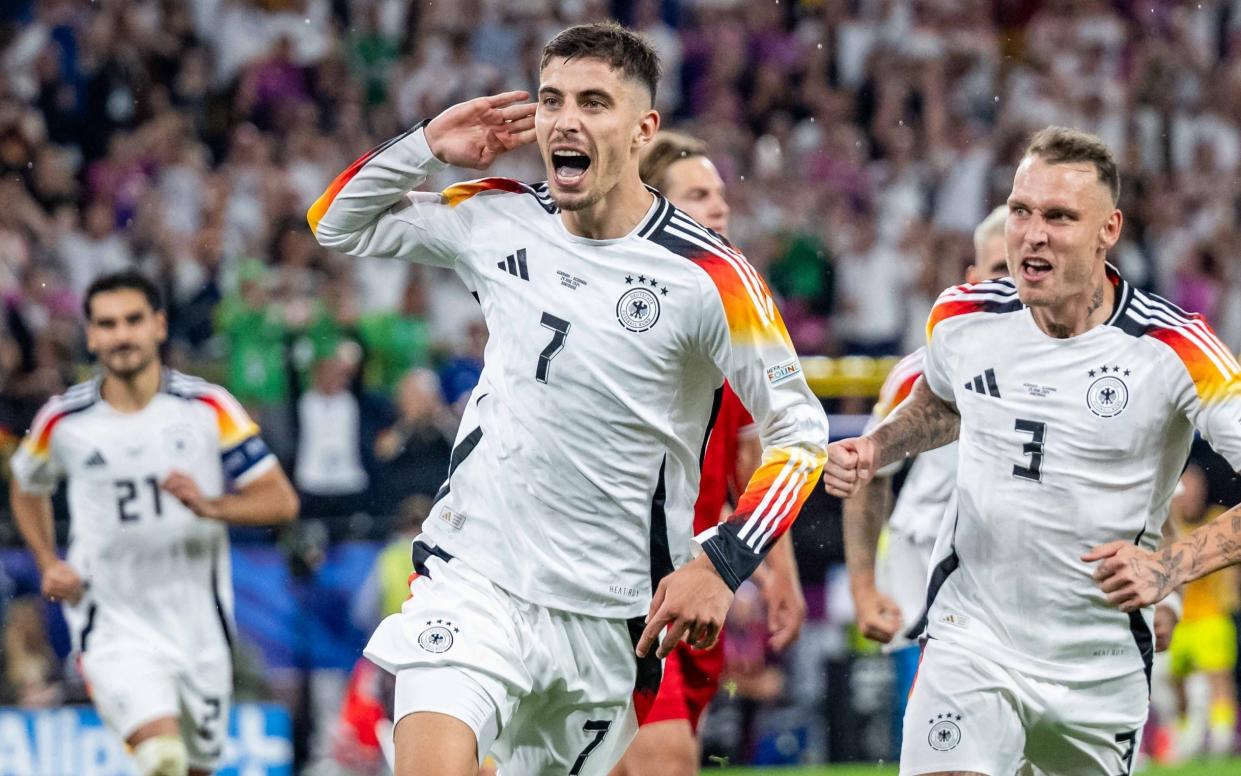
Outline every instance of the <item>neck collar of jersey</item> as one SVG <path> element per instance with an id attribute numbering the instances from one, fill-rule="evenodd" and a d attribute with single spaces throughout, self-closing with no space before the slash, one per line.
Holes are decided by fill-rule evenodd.
<path id="1" fill-rule="evenodd" d="M 1105 262 L 1105 270 L 1107 279 L 1112 283 L 1114 290 L 1114 306 L 1112 314 L 1106 322 L 1106 326 L 1115 326 L 1124 320 L 1125 313 L 1131 303 L 1133 296 L 1132 286 L 1122 277 L 1116 267 L 1109 262 Z"/>
<path id="2" fill-rule="evenodd" d="M 644 238 L 658 229 L 660 225 L 670 217 L 674 209 L 665 197 L 657 190 L 644 184 L 645 188 L 654 195 L 654 201 L 646 214 L 635 228 L 621 237 L 604 239 L 594 239 L 574 234 L 565 225 L 563 219 L 557 219 L 564 233 L 571 241 L 588 245 L 611 245 L 636 237 Z"/>

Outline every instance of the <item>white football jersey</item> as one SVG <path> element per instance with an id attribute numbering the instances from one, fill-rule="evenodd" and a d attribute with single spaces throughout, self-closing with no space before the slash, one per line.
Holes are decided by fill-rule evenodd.
<path id="1" fill-rule="evenodd" d="M 703 549 L 735 590 L 795 517 L 822 469 L 828 435 L 826 416 L 805 381 L 785 328 L 761 277 L 735 249 L 655 194 L 650 212 L 630 234 L 616 239 L 592 240 L 569 233 L 545 187 L 495 177 L 456 185 L 439 194 L 409 192 L 430 173 L 441 168 L 418 128 L 368 153 L 342 173 L 307 215 L 319 243 L 352 255 L 397 258 L 453 268 L 479 300 L 490 332 L 482 376 L 466 407 L 446 481 L 424 530 L 424 537 L 521 598 L 552 608 L 605 617 L 645 615 L 655 581 L 690 556 L 693 506 L 708 428 L 725 376 L 757 422 L 765 447 L 764 460 L 731 519 L 698 537 Z"/>
<path id="2" fill-rule="evenodd" d="M 939 448 L 923 452 L 914 458 L 906 475 L 888 520 L 889 530 L 908 537 L 917 544 L 929 544 L 935 540 L 939 527 L 950 504 L 956 480 L 957 455 L 956 442 Z M 922 376 L 925 351 L 924 347 L 912 352 L 897 364 L 885 379 L 868 428 L 877 425 L 907 398 L 918 378 Z"/>
<path id="3" fill-rule="evenodd" d="M 1159 544 L 1173 489 L 1186 462 L 1195 427 L 1234 468 L 1241 466 L 1241 402 L 1237 362 L 1202 318 L 1130 286 L 1109 266 L 1108 275 L 1116 290 L 1116 308 L 1108 322 L 1073 338 L 1057 339 L 1044 334 L 1018 298 L 1014 283 L 1007 279 L 948 289 L 938 299 L 929 321 L 924 377 L 935 394 L 955 404 L 961 414 L 956 514 L 945 521 L 936 546 L 930 585 L 929 636 L 960 644 L 1018 670 L 1061 681 L 1102 680 L 1149 668 L 1153 652 L 1150 610 L 1126 614 L 1109 605 L 1091 577 L 1095 566 L 1079 559 L 1094 546 L 1121 539 L 1151 549 Z"/>
<path id="4" fill-rule="evenodd" d="M 139 641 L 175 659 L 207 650 L 228 649 L 232 625 L 232 592 L 227 529 L 223 522 L 200 518 L 158 486 L 174 469 L 192 476 L 206 497 L 220 496 L 230 485 L 243 486 L 276 464 L 252 420 L 226 390 L 196 378 L 165 369 L 161 390 L 140 412 L 120 413 L 99 396 L 100 378 L 85 382 L 54 398 L 41 409 L 12 459 L 12 473 L 23 492 L 51 493 L 62 479 L 67 480 L 70 531 L 67 560 L 85 580 L 86 594 L 78 606 L 65 608 L 77 649 L 84 651 L 92 638 L 126 638 Z"/>

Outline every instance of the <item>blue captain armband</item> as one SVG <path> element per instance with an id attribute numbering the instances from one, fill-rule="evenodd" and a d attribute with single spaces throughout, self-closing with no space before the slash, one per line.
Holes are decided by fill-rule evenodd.
<path id="1" fill-rule="evenodd" d="M 248 438 L 232 448 L 223 452 L 221 457 L 225 476 L 228 482 L 239 483 L 260 464 L 272 456 L 270 449 L 260 436 L 255 435 Z"/>

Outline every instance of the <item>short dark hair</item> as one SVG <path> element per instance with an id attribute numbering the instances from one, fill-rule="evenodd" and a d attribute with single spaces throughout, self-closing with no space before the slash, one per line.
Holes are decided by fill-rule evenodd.
<path id="1" fill-rule="evenodd" d="M 134 290 L 143 294 L 153 310 L 158 312 L 163 309 L 161 295 L 156 285 L 142 273 L 134 269 L 126 269 L 94 278 L 86 291 L 83 302 L 83 311 L 85 318 L 89 321 L 91 317 L 91 301 L 97 294 L 124 290 Z"/>
<path id="2" fill-rule="evenodd" d="M 621 72 L 627 77 L 638 81 L 647 87 L 653 106 L 661 73 L 659 57 L 650 43 L 641 35 L 613 21 L 604 21 L 570 27 L 560 32 L 544 46 L 539 67 L 541 73 L 552 58 L 560 57 L 568 60 L 581 57 L 602 60 L 612 68 Z"/>
<path id="3" fill-rule="evenodd" d="M 1107 186 L 1114 205 L 1120 201 L 1120 180 L 1116 159 L 1104 141 L 1097 136 L 1080 130 L 1058 126 L 1049 126 L 1035 133 L 1031 138 L 1021 158 L 1036 156 L 1051 164 L 1091 162 L 1096 168 L 1100 182 Z"/>
<path id="4" fill-rule="evenodd" d="M 679 160 L 707 156 L 706 145 L 700 140 L 689 135 L 671 130 L 661 130 L 643 150 L 639 166 L 640 176 L 644 183 L 662 191 L 666 188 L 668 169 Z"/>

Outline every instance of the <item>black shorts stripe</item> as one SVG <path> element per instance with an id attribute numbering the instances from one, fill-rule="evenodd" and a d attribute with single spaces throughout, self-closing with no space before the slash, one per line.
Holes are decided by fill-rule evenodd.
<path id="1" fill-rule="evenodd" d="M 222 631 L 225 642 L 229 651 L 232 652 L 234 644 L 232 634 L 228 622 L 228 618 L 219 592 L 218 581 L 219 549 L 218 546 L 214 553 L 211 571 L 211 577 L 210 581 L 215 608 Z"/>
<path id="2" fill-rule="evenodd" d="M 79 636 L 79 651 L 85 653 L 87 649 L 88 639 L 93 629 L 97 612 L 97 604 L 92 602 L 89 607 L 87 613 L 86 622 Z"/>
<path id="3" fill-rule="evenodd" d="M 1132 636 L 1142 659 L 1149 692 L 1152 685 L 1152 674 L 1154 651 L 1154 637 L 1140 610 L 1129 613 L 1129 625 Z M 1139 546 L 1145 532 L 1145 526 L 1138 534 L 1134 541 L 1135 546 Z"/>
<path id="4" fill-rule="evenodd" d="M 639 724 L 643 722 L 653 705 L 662 681 L 662 662 L 657 656 L 657 644 L 652 646 L 646 656 L 639 658 L 635 656 L 636 668 L 633 696 L 634 708 Z M 645 628 L 645 617 L 640 615 L 626 621 L 632 645 L 636 647 Z"/>

